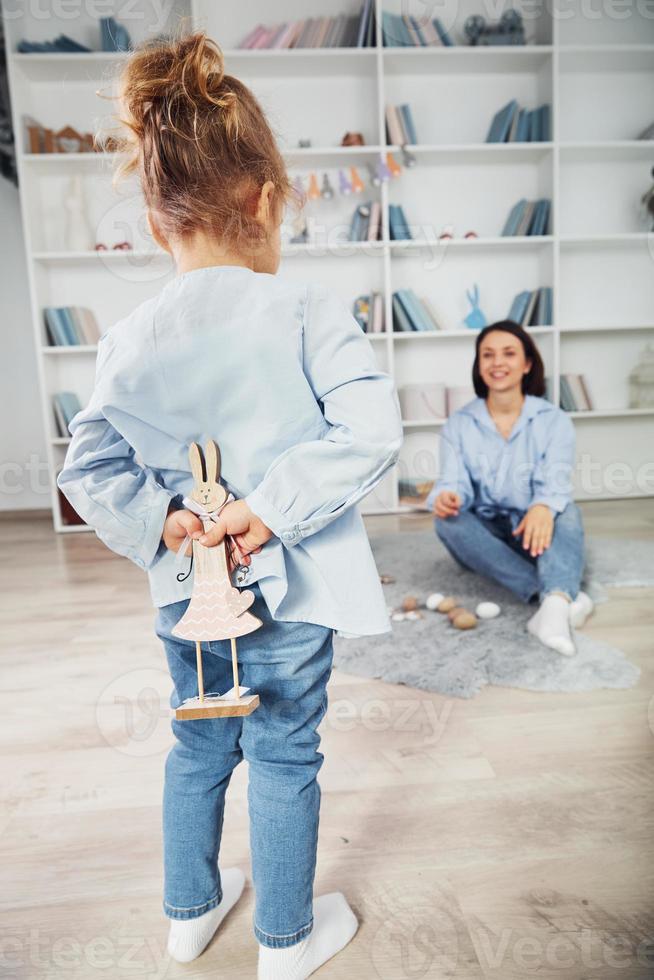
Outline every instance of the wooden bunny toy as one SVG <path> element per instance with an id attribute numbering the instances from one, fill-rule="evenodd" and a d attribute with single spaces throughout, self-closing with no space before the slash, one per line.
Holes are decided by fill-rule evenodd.
<path id="1" fill-rule="evenodd" d="M 193 539 L 194 584 L 190 602 L 183 616 L 172 630 L 174 636 L 195 641 L 198 676 L 198 697 L 183 702 L 174 713 L 179 720 L 247 715 L 253 712 L 259 704 L 259 695 L 247 693 L 249 689 L 239 687 L 236 638 L 253 632 L 263 624 L 259 619 L 247 611 L 254 601 L 254 594 L 249 591 L 240 591 L 232 585 L 229 572 L 225 541 L 209 549 Z M 192 443 L 189 450 L 190 464 L 196 487 L 186 503 L 199 516 L 206 532 L 230 498 L 220 482 L 220 452 L 215 442 L 209 441 L 206 446 L 206 458 L 197 443 Z M 234 687 L 223 695 L 204 693 L 201 642 L 230 639 Z"/>

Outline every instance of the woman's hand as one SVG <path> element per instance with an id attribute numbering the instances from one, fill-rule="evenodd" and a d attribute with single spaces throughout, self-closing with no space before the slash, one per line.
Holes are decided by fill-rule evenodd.
<path id="1" fill-rule="evenodd" d="M 513 532 L 514 536 L 524 535 L 522 542 L 524 550 L 529 550 L 532 557 L 539 557 L 550 545 L 552 540 L 554 525 L 554 519 L 550 508 L 544 504 L 535 504 L 528 510 L 519 524 Z"/>
<path id="2" fill-rule="evenodd" d="M 226 505 L 221 511 L 219 517 L 206 534 L 198 536 L 199 543 L 206 547 L 213 547 L 223 541 L 226 535 L 230 535 L 234 541 L 235 547 L 232 558 L 238 564 L 250 565 L 250 555 L 258 553 L 263 545 L 273 536 L 273 532 L 252 512 L 244 500 L 237 500 Z"/>
<path id="3" fill-rule="evenodd" d="M 461 504 L 461 497 L 455 492 L 446 490 L 441 492 L 437 497 L 434 504 L 434 514 L 441 519 L 453 516 L 458 516 Z"/>

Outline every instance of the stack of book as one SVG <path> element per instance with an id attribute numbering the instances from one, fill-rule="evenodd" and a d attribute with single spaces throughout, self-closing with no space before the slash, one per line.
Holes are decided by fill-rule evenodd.
<path id="1" fill-rule="evenodd" d="M 379 240 L 381 229 L 381 206 L 379 201 L 371 201 L 360 204 L 355 210 L 351 222 L 349 232 L 349 241 L 366 241 L 370 242 Z"/>
<path id="2" fill-rule="evenodd" d="M 550 199 L 540 199 L 536 201 L 530 201 L 522 199 L 512 207 L 502 232 L 502 236 L 538 236 L 547 235 L 548 231 L 551 203 Z"/>
<path id="3" fill-rule="evenodd" d="M 385 47 L 453 46 L 453 42 L 441 21 L 437 18 L 430 19 L 424 16 L 419 18 L 406 15 L 395 15 L 382 10 L 382 42 Z"/>
<path id="4" fill-rule="evenodd" d="M 552 322 L 552 287 L 542 287 L 532 291 L 527 290 L 517 294 L 512 303 L 507 319 L 524 327 L 531 326 L 550 326 Z"/>
<path id="5" fill-rule="evenodd" d="M 412 289 L 400 289 L 392 294 L 393 328 L 395 332 L 430 332 L 441 329 L 427 299 L 419 298 Z"/>
<path id="6" fill-rule="evenodd" d="M 80 307 L 44 307 L 44 315 L 47 339 L 50 346 L 76 346 L 87 345 L 92 346 L 97 344 L 100 334 L 97 322 L 93 313 L 88 309 Z"/>
<path id="7" fill-rule="evenodd" d="M 391 145 L 404 146 L 408 144 L 415 145 L 419 143 L 410 107 L 407 103 L 396 106 L 390 105 L 386 106 L 386 131 L 387 143 Z"/>
<path id="8" fill-rule="evenodd" d="M 382 293 L 374 291 L 370 294 L 357 297 L 353 305 L 353 315 L 361 327 L 364 332 L 377 334 L 385 332 L 384 316 L 384 305 Z"/>
<path id="9" fill-rule="evenodd" d="M 548 142 L 551 138 L 551 109 L 549 104 L 545 104 L 531 111 L 519 107 L 517 100 L 512 100 L 500 110 L 494 116 L 486 138 L 486 143 L 525 142 Z"/>
<path id="10" fill-rule="evenodd" d="M 375 45 L 375 24 L 373 6 L 373 0 L 366 0 L 359 15 L 352 16 L 342 15 L 332 17 L 312 18 L 279 24 L 267 27 L 259 23 L 240 43 L 239 48 L 248 50 L 271 49 L 330 48 L 371 47 Z"/>
<path id="11" fill-rule="evenodd" d="M 389 229 L 390 239 L 395 241 L 402 240 L 412 240 L 412 235 L 402 207 L 399 205 L 389 204 Z"/>
<path id="12" fill-rule="evenodd" d="M 564 374 L 560 376 L 560 405 L 563 410 L 568 411 L 583 411 L 592 410 L 593 406 L 585 376 L 581 374 Z"/>
<path id="13" fill-rule="evenodd" d="M 53 405 L 56 428 L 59 437 L 69 437 L 69 425 L 74 416 L 80 411 L 82 407 L 78 397 L 75 393 L 67 391 L 58 392 L 53 395 Z"/>

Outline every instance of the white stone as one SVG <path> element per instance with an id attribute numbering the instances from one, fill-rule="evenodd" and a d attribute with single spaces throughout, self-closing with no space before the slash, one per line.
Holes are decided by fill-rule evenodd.
<path id="1" fill-rule="evenodd" d="M 435 611 L 440 603 L 444 597 L 441 593 L 433 593 L 428 596 L 426 600 L 425 605 L 428 610 Z"/>
<path id="2" fill-rule="evenodd" d="M 475 611 L 477 616 L 481 619 L 491 619 L 497 617 L 501 612 L 500 606 L 492 602 L 480 602 Z"/>
<path id="3" fill-rule="evenodd" d="M 406 618 L 406 614 L 402 612 L 396 612 L 391 617 L 393 621 L 398 622 L 404 621 Z"/>

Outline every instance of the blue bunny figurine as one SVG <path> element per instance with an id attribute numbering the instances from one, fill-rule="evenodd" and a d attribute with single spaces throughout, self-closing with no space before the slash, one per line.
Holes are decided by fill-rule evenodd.
<path id="1" fill-rule="evenodd" d="M 471 329 L 479 330 L 487 325 L 487 320 L 479 305 L 479 287 L 475 283 L 472 290 L 466 290 L 466 295 L 472 307 L 471 312 L 464 318 L 464 322 L 467 327 Z"/>

